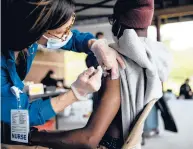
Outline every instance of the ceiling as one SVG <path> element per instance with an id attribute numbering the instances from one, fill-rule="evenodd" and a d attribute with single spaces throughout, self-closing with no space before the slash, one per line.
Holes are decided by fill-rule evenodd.
<path id="1" fill-rule="evenodd" d="M 113 13 L 113 7 L 116 2 L 116 0 L 75 0 L 76 6 L 76 13 L 77 15 L 76 24 L 82 25 L 80 24 L 88 24 L 103 23 L 108 21 L 107 17 Z M 163 23 L 170 22 L 193 20 L 193 0 L 155 0 L 155 15 L 157 14 L 162 15 L 163 13 L 165 17 L 161 19 Z M 172 16 L 175 12 L 176 15 Z M 171 15 L 167 15 L 167 13 L 169 14 Z"/>

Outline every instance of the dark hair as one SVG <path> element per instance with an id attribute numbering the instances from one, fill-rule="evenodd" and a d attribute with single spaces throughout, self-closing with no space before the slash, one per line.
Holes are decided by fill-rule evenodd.
<path id="1" fill-rule="evenodd" d="M 53 73 L 54 75 L 54 71 L 53 70 L 49 70 L 46 75 L 46 77 L 50 77 Z"/>
<path id="2" fill-rule="evenodd" d="M 20 51 L 28 47 L 35 42 L 48 30 L 52 30 L 60 27 L 68 21 L 73 14 L 75 9 L 75 6 L 73 0 L 7 0 L 7 3 L 4 3 L 2 7 L 3 7 L 2 14 L 2 50 L 9 50 Z"/>
<path id="3" fill-rule="evenodd" d="M 188 77 L 185 81 L 185 82 L 189 82 L 190 80 Z"/>
<path id="4" fill-rule="evenodd" d="M 86 65 L 88 68 L 93 66 L 93 67 L 97 68 L 98 64 L 96 57 L 95 58 L 94 54 L 89 54 L 86 58 L 85 63 L 86 61 Z"/>
<path id="5" fill-rule="evenodd" d="M 97 40 L 99 36 L 103 36 L 105 34 L 102 32 L 97 32 L 95 36 L 96 36 Z"/>

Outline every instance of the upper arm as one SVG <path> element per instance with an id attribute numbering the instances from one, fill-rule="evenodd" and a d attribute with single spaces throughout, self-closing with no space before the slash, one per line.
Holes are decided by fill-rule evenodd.
<path id="1" fill-rule="evenodd" d="M 99 92 L 98 99 L 96 100 L 99 100 L 99 105 L 97 106 L 100 106 L 102 102 L 111 102 L 108 104 L 112 104 L 112 106 L 114 102 L 117 103 L 119 103 L 117 106 L 118 108 L 120 104 L 120 80 L 121 79 L 111 80 L 110 77 L 106 77 L 108 78 L 104 78 L 104 80 L 103 80 L 101 88 Z M 115 105 L 114 107 L 116 107 Z"/>
<path id="2" fill-rule="evenodd" d="M 106 78 L 104 78 L 100 91 L 98 92 L 98 96 L 97 98 L 99 99 L 94 99 L 98 101 L 97 109 L 94 109 L 96 110 L 92 112 L 95 113 L 100 110 L 98 109 L 108 110 L 111 105 L 113 106 L 113 109 L 110 110 L 109 114 L 113 114 L 111 113 L 118 110 L 116 109 L 119 109 L 121 100 L 120 93 L 120 79 L 112 80 L 108 77 Z"/>
<path id="3" fill-rule="evenodd" d="M 62 48 L 64 49 L 76 52 L 82 52 L 87 53 L 87 54 L 91 52 L 88 46 L 88 42 L 90 39 L 94 39 L 95 38 L 92 34 L 87 32 L 83 33 L 84 32 L 80 32 L 77 30 L 72 30 L 73 35 L 69 42 L 68 41 L 67 45 L 66 45 Z"/>
<path id="4" fill-rule="evenodd" d="M 106 79 L 103 86 L 102 87 L 104 90 L 99 104 L 97 108 L 92 114 L 87 125 L 87 127 L 90 131 L 91 130 L 90 134 L 96 142 L 97 143 L 101 140 L 108 128 L 111 123 L 115 117 L 119 110 L 121 101 L 120 94 L 120 81 L 119 79 L 115 80 Z"/>

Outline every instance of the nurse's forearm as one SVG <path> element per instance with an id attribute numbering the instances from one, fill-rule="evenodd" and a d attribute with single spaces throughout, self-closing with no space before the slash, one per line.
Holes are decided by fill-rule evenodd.
<path id="1" fill-rule="evenodd" d="M 52 107 L 56 114 L 57 113 L 58 113 L 62 111 L 68 106 L 75 102 L 76 100 L 77 102 L 77 99 L 72 91 L 73 90 L 69 90 L 67 93 L 60 95 L 57 97 L 51 99 L 51 103 Z"/>

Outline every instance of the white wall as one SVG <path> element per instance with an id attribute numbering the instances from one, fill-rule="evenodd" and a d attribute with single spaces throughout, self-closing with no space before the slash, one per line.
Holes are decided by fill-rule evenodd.
<path id="1" fill-rule="evenodd" d="M 113 40 L 112 38 L 111 25 L 108 23 L 103 23 L 105 24 L 100 24 L 88 25 L 82 26 L 84 25 L 78 26 L 74 26 L 73 29 L 76 29 L 82 32 L 89 32 L 93 34 L 94 35 L 98 32 L 103 32 L 106 39 L 110 42 L 114 41 Z"/>

